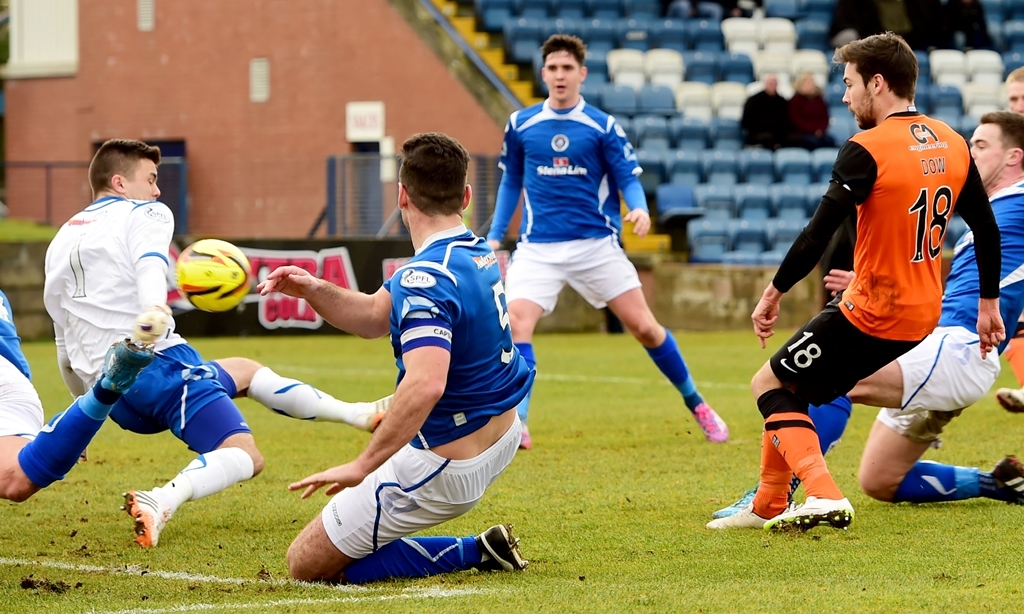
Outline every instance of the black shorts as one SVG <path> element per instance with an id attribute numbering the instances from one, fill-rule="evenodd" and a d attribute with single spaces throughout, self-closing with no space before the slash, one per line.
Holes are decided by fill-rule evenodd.
<path id="1" fill-rule="evenodd" d="M 815 405 L 825 404 L 847 393 L 861 380 L 869 376 L 914 347 L 922 341 L 896 341 L 877 338 L 860 331 L 840 312 L 838 296 L 787 341 L 770 359 L 771 368 L 776 377 L 802 400 Z"/>

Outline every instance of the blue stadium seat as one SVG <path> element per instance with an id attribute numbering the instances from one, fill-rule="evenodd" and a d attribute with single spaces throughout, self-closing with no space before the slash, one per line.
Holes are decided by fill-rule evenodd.
<path id="1" fill-rule="evenodd" d="M 630 117 L 626 116 L 615 117 L 617 123 L 621 126 L 626 134 L 629 141 L 634 147 L 638 147 L 638 139 L 634 125 Z"/>
<path id="2" fill-rule="evenodd" d="M 559 34 L 578 35 L 581 28 L 581 23 L 579 19 L 563 17 L 548 19 L 542 19 L 541 24 L 542 36 L 545 40 L 552 35 Z"/>
<path id="3" fill-rule="evenodd" d="M 660 0 L 623 0 L 623 13 L 628 16 L 633 17 L 639 17 L 653 19 L 661 17 L 662 13 L 662 9 Z M 555 0 L 560 2 L 562 0 Z"/>
<path id="4" fill-rule="evenodd" d="M 813 181 L 812 163 L 810 153 L 805 149 L 793 147 L 777 149 L 774 156 L 776 169 L 776 175 L 780 183 L 792 183 L 806 185 Z"/>
<path id="5" fill-rule="evenodd" d="M 786 252 L 770 251 L 766 251 L 759 256 L 757 264 L 767 266 L 780 266 L 786 255 Z"/>
<path id="6" fill-rule="evenodd" d="M 638 96 L 638 105 L 640 113 L 651 114 L 658 114 L 668 117 L 675 116 L 677 113 L 675 106 L 675 99 L 673 90 L 667 86 L 661 85 L 646 84 L 641 89 Z"/>
<path id="7" fill-rule="evenodd" d="M 616 19 L 620 18 L 622 13 L 621 8 L 621 4 L 619 0 L 589 0 L 589 15 L 595 18 L 604 19 Z"/>
<path id="8" fill-rule="evenodd" d="M 537 19 L 520 18 L 513 20 L 507 21 L 503 30 L 506 54 L 513 63 L 522 64 L 530 63 L 542 43 L 541 24 Z"/>
<path id="9" fill-rule="evenodd" d="M 823 181 L 807 186 L 806 190 L 805 213 L 807 218 L 812 217 L 820 204 L 822 196 L 827 192 L 829 185 L 829 181 Z"/>
<path id="10" fill-rule="evenodd" d="M 654 195 L 657 187 L 663 183 L 665 178 L 665 168 L 664 155 L 666 150 L 650 150 L 642 148 L 636 151 L 638 163 L 643 170 L 643 172 L 639 177 L 640 182 L 644 189 L 645 193 L 649 198 Z"/>
<path id="11" fill-rule="evenodd" d="M 980 4 L 982 4 L 983 12 L 987 20 L 991 20 L 1001 22 L 1006 19 L 1006 5 L 1007 3 L 1002 0 L 981 0 Z"/>
<path id="12" fill-rule="evenodd" d="M 549 0 L 518 0 L 519 4 L 518 16 L 522 17 L 539 19 L 548 17 L 550 13 L 551 4 Z"/>
<path id="13" fill-rule="evenodd" d="M 580 36 L 588 48 L 588 52 L 596 52 L 606 54 L 617 47 L 618 43 L 618 37 L 615 21 L 606 19 L 591 19 L 580 22 Z"/>
<path id="14" fill-rule="evenodd" d="M 969 229 L 965 221 L 961 218 L 959 214 L 955 213 L 948 220 L 944 242 L 945 247 L 952 249 L 967 230 Z"/>
<path id="15" fill-rule="evenodd" d="M 763 191 L 763 186 L 773 184 L 775 180 L 774 160 L 772 151 L 759 148 L 749 148 L 742 150 L 739 154 L 739 161 L 741 173 L 744 182 L 759 185 Z"/>
<path id="16" fill-rule="evenodd" d="M 931 98 L 931 84 L 929 79 L 919 76 L 915 90 L 915 96 L 914 100 L 915 106 L 919 112 L 927 114 L 931 112 L 932 101 Z"/>
<path id="17" fill-rule="evenodd" d="M 653 22 L 650 30 L 653 47 L 658 48 L 672 49 L 683 53 L 691 48 L 689 35 L 689 31 L 685 22 L 681 20 L 666 19 Z"/>
<path id="18" fill-rule="evenodd" d="M 753 266 L 759 264 L 760 254 L 744 250 L 742 251 L 729 251 L 723 254 L 720 261 L 723 265 L 746 266 Z"/>
<path id="19" fill-rule="evenodd" d="M 786 253 L 795 241 L 806 224 L 807 219 L 788 219 L 778 218 L 765 221 L 765 232 L 768 245 L 770 250 Z"/>
<path id="20" fill-rule="evenodd" d="M 656 198 L 659 222 L 664 223 L 680 211 L 684 211 L 686 216 L 691 216 L 699 210 L 695 201 L 692 186 L 675 183 L 663 183 L 656 190 Z"/>
<path id="21" fill-rule="evenodd" d="M 735 219 L 729 221 L 727 226 L 730 237 L 730 245 L 731 251 L 735 251 L 751 253 L 757 256 L 766 249 L 765 221 L 761 219 Z"/>
<path id="22" fill-rule="evenodd" d="M 724 39 L 720 23 L 704 19 L 692 20 L 688 22 L 688 26 L 690 33 L 690 38 L 694 50 L 699 51 L 720 51 L 724 49 Z"/>
<path id="23" fill-rule="evenodd" d="M 812 152 L 812 159 L 813 173 L 817 182 L 829 182 L 833 166 L 838 152 L 838 148 L 820 148 Z"/>
<path id="24" fill-rule="evenodd" d="M 858 129 L 854 119 L 848 112 L 840 115 L 831 115 L 829 123 L 828 134 L 832 136 L 837 145 L 841 147 Z"/>
<path id="25" fill-rule="evenodd" d="M 1014 70 L 1024 65 L 1024 52 L 1016 51 L 1004 52 L 1002 55 L 1004 66 L 1004 77 L 1006 77 Z"/>
<path id="26" fill-rule="evenodd" d="M 809 17 L 796 22 L 795 26 L 798 40 L 798 48 L 803 49 L 812 49 L 819 50 L 827 54 L 830 50 L 829 39 L 829 21 L 819 19 L 815 17 Z"/>
<path id="27" fill-rule="evenodd" d="M 484 31 L 494 33 L 501 32 L 505 24 L 515 13 L 516 6 L 514 0 L 476 0 L 476 12 L 479 18 L 480 24 Z"/>
<path id="28" fill-rule="evenodd" d="M 783 183 L 777 183 L 770 186 L 770 193 L 773 207 L 776 217 L 788 219 L 806 219 L 806 186 L 797 184 Z"/>
<path id="29" fill-rule="evenodd" d="M 718 64 L 719 56 L 718 52 L 700 51 L 683 53 L 685 80 L 690 81 L 702 82 L 711 85 L 720 80 L 719 77 L 719 66 Z"/>
<path id="30" fill-rule="evenodd" d="M 753 70 L 753 64 L 751 59 L 746 53 L 724 52 L 718 56 L 718 60 L 720 76 L 721 81 L 737 82 L 746 85 L 754 81 Z"/>
<path id="31" fill-rule="evenodd" d="M 700 156 L 697 151 L 682 149 L 672 150 L 667 160 L 667 171 L 668 179 L 671 183 L 692 186 L 700 184 L 703 179 Z"/>
<path id="32" fill-rule="evenodd" d="M 697 184 L 694 190 L 695 199 L 699 208 L 705 209 L 705 217 L 709 219 L 729 219 L 734 217 L 735 203 L 732 185 L 718 185 L 709 183 Z"/>
<path id="33" fill-rule="evenodd" d="M 1024 21 L 1015 20 L 1013 21 L 1008 21 L 1003 24 L 1003 32 L 1004 46 L 1006 51 L 1015 52 L 1024 52 Z"/>
<path id="34" fill-rule="evenodd" d="M 588 74 L 587 78 L 581 85 L 581 94 L 588 98 L 594 103 L 599 104 L 604 87 L 609 84 L 608 76 L 604 73 L 599 72 L 594 74 Z M 547 95 L 547 86 L 541 81 L 537 81 L 545 95 Z"/>
<path id="35" fill-rule="evenodd" d="M 722 256 L 728 249 L 729 236 L 725 219 L 692 219 L 687 225 L 687 235 L 691 262 L 719 262 Z"/>
<path id="36" fill-rule="evenodd" d="M 740 151 L 743 147 L 743 133 L 739 120 L 732 118 L 716 117 L 712 119 L 710 126 L 710 136 L 712 145 L 715 149 L 729 151 Z"/>
<path id="37" fill-rule="evenodd" d="M 986 13 L 986 23 L 988 32 L 993 44 L 993 49 L 1000 52 L 1004 49 L 1003 26 L 1003 20 L 992 20 Z"/>
<path id="38" fill-rule="evenodd" d="M 639 143 L 642 148 L 652 151 L 666 152 L 670 149 L 671 139 L 667 120 L 665 117 L 652 115 L 642 115 L 634 118 L 634 125 Z"/>
<path id="39" fill-rule="evenodd" d="M 945 115 L 954 116 L 958 119 L 963 113 L 963 100 L 960 91 L 956 86 L 939 84 L 933 84 L 930 89 L 931 97 L 931 114 L 936 115 Z"/>
<path id="40" fill-rule="evenodd" d="M 705 121 L 699 118 L 685 117 L 675 117 L 670 120 L 670 131 L 673 136 L 673 141 L 678 149 L 701 150 L 708 148 L 709 138 L 709 126 Z"/>
<path id="41" fill-rule="evenodd" d="M 650 21 L 644 18 L 627 18 L 619 21 L 617 26 L 618 44 L 620 48 L 631 49 L 635 49 L 641 51 L 647 51 L 651 46 L 650 34 L 648 29 Z"/>
<path id="42" fill-rule="evenodd" d="M 1007 20 L 1024 20 L 1024 2 L 1020 2 L 1019 0 L 1010 0 L 1004 8 L 1004 15 Z"/>
<path id="43" fill-rule="evenodd" d="M 631 116 L 637 114 L 637 100 L 636 91 L 630 87 L 621 85 L 609 84 L 602 89 L 600 108 L 610 114 L 618 116 L 624 115 Z"/>
<path id="44" fill-rule="evenodd" d="M 969 115 L 962 116 L 959 124 L 956 128 L 958 132 L 966 139 L 969 141 L 978 125 L 979 125 L 979 119 L 977 116 Z"/>
<path id="45" fill-rule="evenodd" d="M 930 57 L 927 51 L 919 50 L 915 50 L 914 52 L 918 61 L 919 69 L 919 73 L 931 74 L 930 67 Z"/>
<path id="46" fill-rule="evenodd" d="M 700 152 L 705 182 L 714 185 L 733 185 L 739 182 L 739 166 L 735 152 L 712 149 Z"/>
<path id="47" fill-rule="evenodd" d="M 829 115 L 832 116 L 842 113 L 848 113 L 848 107 L 842 100 L 845 95 L 846 89 L 845 84 L 841 83 L 830 83 L 824 88 L 823 96 L 828 106 Z"/>
<path id="48" fill-rule="evenodd" d="M 584 62 L 588 70 L 587 81 L 596 74 L 604 75 L 606 81 L 608 75 L 607 56 L 607 52 L 593 49 L 588 47 Z"/>
<path id="49" fill-rule="evenodd" d="M 772 205 L 769 193 L 763 185 L 753 184 L 742 184 L 735 187 L 735 195 L 737 216 L 741 219 L 756 219 L 763 220 L 772 216 Z"/>
<path id="50" fill-rule="evenodd" d="M 764 0 L 765 15 L 768 17 L 776 17 L 783 18 L 795 21 L 804 16 L 798 0 Z"/>
<path id="51" fill-rule="evenodd" d="M 554 3 L 555 13 L 556 17 L 565 18 L 581 19 L 585 17 L 587 12 L 587 4 L 586 0 L 558 0 Z"/>

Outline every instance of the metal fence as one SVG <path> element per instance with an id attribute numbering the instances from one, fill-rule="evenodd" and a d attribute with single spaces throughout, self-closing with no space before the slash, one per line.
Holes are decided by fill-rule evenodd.
<path id="1" fill-rule="evenodd" d="M 340 156 L 331 156 L 327 159 L 326 174 L 327 195 L 325 207 L 310 231 L 311 238 L 323 226 L 328 237 L 379 237 L 400 236 L 405 234 L 397 206 L 399 157 L 374 154 L 351 154 Z M 502 174 L 497 165 L 498 157 L 493 155 L 472 155 L 469 170 L 469 181 L 473 189 L 473 200 L 465 215 L 466 225 L 479 234 L 486 231 L 493 215 L 496 192 Z"/>

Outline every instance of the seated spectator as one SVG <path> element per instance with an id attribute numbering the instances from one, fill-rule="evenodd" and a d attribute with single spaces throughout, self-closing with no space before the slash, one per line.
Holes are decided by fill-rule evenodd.
<path id="1" fill-rule="evenodd" d="M 887 31 L 891 31 L 901 35 L 914 50 L 928 50 L 944 45 L 948 38 L 941 0 L 837 0 L 830 30 L 830 44 L 835 48 L 855 40 Z"/>
<path id="2" fill-rule="evenodd" d="M 752 13 L 743 9 L 738 6 L 738 0 L 673 0 L 668 7 L 666 16 L 670 18 L 689 19 L 706 19 L 720 21 L 724 18 L 733 17 L 750 17 Z"/>
<path id="3" fill-rule="evenodd" d="M 949 0 L 945 7 L 946 23 L 949 27 L 951 39 L 949 43 L 952 47 L 967 49 L 993 49 L 993 42 L 987 30 L 987 26 L 982 4 L 977 0 Z"/>
<path id="4" fill-rule="evenodd" d="M 777 77 L 770 73 L 765 75 L 763 91 L 748 97 L 744 106 L 741 123 L 745 136 L 745 143 L 750 146 L 759 146 L 774 150 L 787 145 L 787 139 L 791 130 L 787 100 L 779 94 Z"/>
<path id="5" fill-rule="evenodd" d="M 810 72 L 803 72 L 794 82 L 795 93 L 788 103 L 788 114 L 789 120 L 794 130 L 793 137 L 793 144 L 811 150 L 821 147 L 835 147 L 835 141 L 827 132 L 829 121 L 828 108 L 821 91 Z"/>

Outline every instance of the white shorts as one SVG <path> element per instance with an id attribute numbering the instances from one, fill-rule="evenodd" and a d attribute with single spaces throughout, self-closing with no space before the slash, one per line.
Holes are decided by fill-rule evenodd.
<path id="1" fill-rule="evenodd" d="M 567 283 L 596 309 L 605 307 L 607 302 L 641 285 L 637 271 L 618 244 L 611 236 L 598 239 L 585 239 L 554 243 L 519 243 L 507 270 L 505 286 L 507 303 L 523 298 L 542 307 L 546 316 L 553 311 L 562 288 Z"/>
<path id="2" fill-rule="evenodd" d="M 960 327 L 939 327 L 913 349 L 897 359 L 903 374 L 903 404 L 901 408 L 882 408 L 876 418 L 899 433 L 919 442 L 935 442 L 945 425 L 963 409 L 982 399 L 989 391 L 1000 373 L 1001 365 L 997 352 L 990 352 L 984 360 L 980 356 L 978 335 Z"/>
<path id="3" fill-rule="evenodd" d="M 497 442 L 477 457 L 467 460 L 447 460 L 428 450 L 422 450 L 406 445 L 356 487 L 346 489 L 334 496 L 321 513 L 321 519 L 328 537 L 341 552 L 352 559 L 361 559 L 393 541 L 460 516 L 474 507 L 488 487 L 511 462 L 519 446 L 522 426 L 517 416 L 515 422 Z"/>
<path id="4" fill-rule="evenodd" d="M 26 376 L 7 359 L 0 356 L 0 436 L 21 436 L 33 439 L 42 427 L 44 416 L 42 405 L 36 390 Z"/>
<path id="5" fill-rule="evenodd" d="M 99 327 L 70 313 L 66 313 L 67 326 L 64 330 L 65 346 L 71 366 L 74 371 L 82 381 L 86 390 L 92 387 L 102 374 L 103 362 L 107 351 L 113 343 L 120 340 L 124 336 Z"/>

